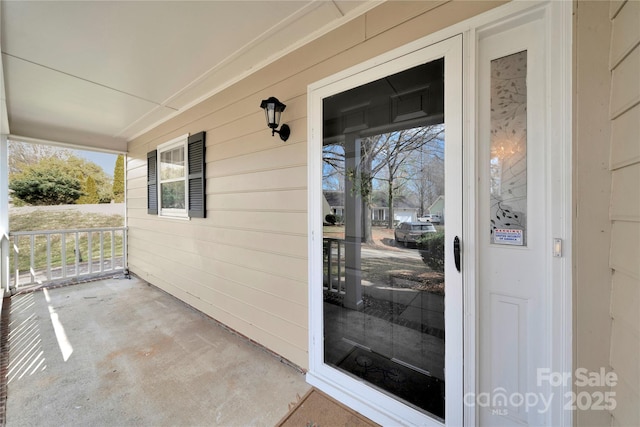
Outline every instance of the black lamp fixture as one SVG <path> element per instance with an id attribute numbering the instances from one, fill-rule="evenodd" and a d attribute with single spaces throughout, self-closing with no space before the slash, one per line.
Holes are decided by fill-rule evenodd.
<path id="1" fill-rule="evenodd" d="M 290 129 L 288 125 L 284 124 L 281 126 L 280 130 L 276 130 L 280 122 L 281 114 L 285 109 L 286 105 L 282 103 L 275 97 L 271 97 L 265 100 L 262 100 L 260 107 L 264 109 L 268 126 L 272 131 L 272 137 L 275 133 L 279 133 L 281 140 L 286 141 L 290 135 Z"/>

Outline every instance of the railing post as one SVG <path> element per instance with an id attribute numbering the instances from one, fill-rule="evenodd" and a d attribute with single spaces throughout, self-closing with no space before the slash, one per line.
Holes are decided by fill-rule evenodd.
<path id="1" fill-rule="evenodd" d="M 34 284 L 36 280 L 35 275 L 35 235 L 30 235 L 30 240 L 29 238 L 30 246 L 30 264 L 29 268 L 30 280 L 31 278 L 30 284 Z"/>
<path id="2" fill-rule="evenodd" d="M 4 96 L 4 89 L 2 89 L 2 99 L 0 102 L 3 108 L 0 109 L 0 286 L 3 290 L 4 295 L 10 295 L 10 257 L 9 214 L 9 184 L 8 151 L 8 139 L 9 129 L 4 125 L 8 124 Z"/>
<path id="3" fill-rule="evenodd" d="M 10 250 L 10 238 L 6 233 L 2 233 L 0 245 L 0 275 L 1 273 L 0 284 L 2 289 L 5 296 L 10 294 L 10 273 L 11 269 L 10 256 L 11 251 Z"/>
<path id="4" fill-rule="evenodd" d="M 123 230 L 123 270 L 126 275 L 129 275 L 128 266 L 128 227 L 124 227 Z"/>
<path id="5" fill-rule="evenodd" d="M 15 235 L 14 240 L 14 246 L 13 244 L 14 252 L 14 287 L 17 289 L 19 285 L 19 244 L 18 246 L 19 241 L 19 237 Z"/>

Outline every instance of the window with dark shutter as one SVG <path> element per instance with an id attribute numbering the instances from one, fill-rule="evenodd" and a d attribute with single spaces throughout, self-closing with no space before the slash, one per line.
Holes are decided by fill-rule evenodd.
<path id="1" fill-rule="evenodd" d="M 147 154 L 147 196 L 148 214 L 158 214 L 158 202 L 157 179 L 157 150 L 153 150 Z"/>
<path id="2" fill-rule="evenodd" d="M 205 132 L 200 132 L 188 137 L 188 206 L 188 217 L 206 218 L 205 169 Z"/>
<path id="3" fill-rule="evenodd" d="M 206 218 L 205 165 L 205 131 L 189 136 L 185 135 L 159 145 L 157 150 L 147 153 L 147 196 L 148 214 L 160 215 L 170 217 L 181 217 Z M 184 160 L 184 151 L 186 147 L 187 175 L 179 175 L 180 171 L 185 169 Z M 180 149 L 180 141 L 181 137 L 183 142 Z M 185 198 L 187 207 L 185 210 Z"/>

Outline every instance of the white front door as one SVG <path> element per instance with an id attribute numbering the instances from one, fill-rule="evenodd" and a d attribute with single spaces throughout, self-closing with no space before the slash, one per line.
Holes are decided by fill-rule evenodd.
<path id="1" fill-rule="evenodd" d="M 535 426 L 558 425 L 553 416 L 558 400 L 565 397 L 556 391 L 555 402 L 550 375 L 564 375 L 553 367 L 563 350 L 558 344 L 562 331 L 552 326 L 559 324 L 558 304 L 564 297 L 562 283 L 554 280 L 553 265 L 562 260 L 562 240 L 554 241 L 554 228 L 560 221 L 555 215 L 563 170 L 552 168 L 554 147 L 562 146 L 562 140 L 553 141 L 552 114 L 549 67 L 550 56 L 545 16 L 539 12 L 478 32 L 478 168 L 479 178 L 477 223 L 478 283 L 477 347 L 478 367 L 475 401 L 479 426 Z"/>
<path id="2" fill-rule="evenodd" d="M 394 54 L 314 85 L 309 92 L 311 127 L 309 192 L 311 196 L 310 290 L 311 296 L 311 363 L 308 381 L 382 424 L 462 425 L 463 313 L 462 274 L 456 260 L 454 241 L 462 237 L 462 36 L 456 36 L 442 42 Z M 396 207 L 425 209 L 441 197 L 445 200 L 444 215 L 440 224 L 414 221 L 394 222 Z M 325 199 L 329 205 L 344 205 L 342 217 L 320 218 Z M 382 205 L 390 209 L 387 223 L 371 222 L 371 211 Z"/>

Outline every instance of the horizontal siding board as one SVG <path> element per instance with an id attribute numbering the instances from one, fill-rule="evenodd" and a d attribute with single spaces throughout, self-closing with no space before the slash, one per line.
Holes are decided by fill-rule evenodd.
<path id="1" fill-rule="evenodd" d="M 640 103 L 612 121 L 611 134 L 611 169 L 615 169 L 627 166 L 636 163 L 640 163 Z"/>
<path id="2" fill-rule="evenodd" d="M 211 210 L 250 211 L 260 212 L 263 211 L 288 211 L 307 212 L 307 190 L 296 190 L 269 191 L 257 192 L 259 191 L 236 193 L 227 193 L 215 195 L 209 195 L 207 204 Z"/>
<path id="3" fill-rule="evenodd" d="M 614 318 L 612 325 L 611 350 L 611 365 L 619 377 L 623 379 L 631 388 L 636 395 L 640 393 L 640 363 L 637 356 L 640 355 L 640 337 L 624 324 L 618 325 Z"/>
<path id="4" fill-rule="evenodd" d="M 609 5 L 609 18 L 613 20 L 617 15 L 624 5 L 627 0 L 610 0 Z"/>
<path id="5" fill-rule="evenodd" d="M 306 233 L 275 233 L 262 230 L 247 230 L 224 227 L 213 227 L 208 225 L 199 227 L 192 227 L 177 220 L 168 220 L 144 214 L 130 219 L 129 228 L 149 235 L 148 244 L 164 243 L 170 241 L 173 246 L 194 254 L 202 250 L 224 250 L 224 247 L 212 248 L 208 247 L 204 248 L 199 245 L 213 243 L 223 246 L 234 246 L 260 252 L 269 252 L 275 255 L 293 257 L 302 259 L 306 258 L 307 238 Z M 183 233 L 175 233 L 180 230 Z"/>
<path id="6" fill-rule="evenodd" d="M 208 301 L 213 305 L 228 309 L 231 299 L 243 309 L 239 312 L 254 311 L 265 311 L 266 306 L 270 314 L 280 323 L 289 323 L 306 331 L 307 321 L 306 301 L 297 303 L 261 289 L 257 289 L 225 278 L 212 273 L 202 274 L 198 270 L 169 258 L 163 258 L 165 269 L 172 270 L 162 275 L 168 279 L 175 279 L 179 277 L 183 284 L 181 286 L 187 291 Z M 265 283 L 263 287 L 267 289 L 269 284 Z"/>
<path id="7" fill-rule="evenodd" d="M 272 138 L 269 130 L 265 124 L 264 128 L 246 135 L 238 136 L 233 139 L 219 140 L 215 141 L 216 145 L 211 146 L 207 154 L 207 162 L 224 162 L 225 160 L 238 158 L 250 155 L 257 155 L 276 150 L 282 149 L 284 144 L 277 136 Z M 291 145 L 293 141 L 287 141 L 286 145 Z"/>
<path id="8" fill-rule="evenodd" d="M 630 276 L 635 279 L 640 279 L 640 222 L 636 222 L 614 221 L 612 228 L 612 239 L 610 264 L 611 268 L 618 270 Z"/>
<path id="9" fill-rule="evenodd" d="M 612 220 L 627 220 L 640 222 L 640 163 L 639 163 L 613 171 L 612 176 L 611 215 Z"/>
<path id="10" fill-rule="evenodd" d="M 615 272 L 613 276 L 612 287 L 611 315 L 616 321 L 617 327 L 625 327 L 630 329 L 634 335 L 640 339 L 640 310 L 637 308 L 640 307 L 640 280 L 631 278 L 631 277 L 620 272 Z"/>
<path id="11" fill-rule="evenodd" d="M 146 198 L 146 189 L 144 185 L 139 185 L 137 186 L 131 187 L 127 187 L 127 196 L 128 198 L 127 203 L 130 199 L 137 198 L 142 198 L 142 199 Z"/>
<path id="12" fill-rule="evenodd" d="M 634 0 L 630 0 L 625 3 L 623 8 L 612 23 L 611 49 L 610 54 L 610 68 L 613 69 L 630 52 L 640 43 L 640 1 Z"/>
<path id="13" fill-rule="evenodd" d="M 208 194 L 225 194 L 239 192 L 268 191 L 268 190 L 277 191 L 292 189 L 306 188 L 307 184 L 307 171 L 306 166 L 302 165 L 283 168 L 257 171 L 233 175 L 213 177 L 207 181 Z M 214 169 L 213 165 L 210 169 Z"/>
<path id="14" fill-rule="evenodd" d="M 611 112 L 609 116 L 613 119 L 640 102 L 640 72 L 640 46 L 638 46 L 612 71 L 612 83 L 610 107 Z"/>
<path id="15" fill-rule="evenodd" d="M 147 201 L 146 197 L 134 197 L 128 196 L 127 203 L 127 208 L 130 209 L 138 209 L 145 210 L 146 212 L 147 205 Z"/>
<path id="16" fill-rule="evenodd" d="M 210 239 L 205 236 L 210 234 L 214 235 L 225 229 L 245 231 L 259 233 L 268 233 L 275 237 L 276 243 L 278 234 L 301 236 L 306 235 L 307 228 L 306 226 L 307 216 L 305 212 L 263 212 L 259 213 L 247 212 L 229 212 L 211 211 L 208 220 L 196 219 L 190 221 L 165 218 L 158 216 L 150 216 L 138 218 L 132 218 L 129 227 L 140 227 L 140 221 L 148 222 L 143 228 L 152 229 L 158 233 L 158 240 L 179 237 L 196 241 L 200 240 L 205 241 Z M 198 226 L 194 225 L 195 222 L 202 223 Z"/>
<path id="17" fill-rule="evenodd" d="M 235 228 L 243 230 L 266 231 L 274 233 L 306 233 L 307 229 L 307 216 L 306 212 L 262 212 L 258 214 L 250 212 L 238 212 L 210 211 L 211 224 L 223 227 Z"/>
<path id="18" fill-rule="evenodd" d="M 306 145 L 301 143 L 281 146 L 273 149 L 250 153 L 218 161 L 212 161 L 208 167 L 207 177 L 225 176 L 257 171 L 284 168 L 306 164 Z"/>
<path id="19" fill-rule="evenodd" d="M 305 369 L 308 367 L 308 354 L 305 347 L 301 347 L 287 339 L 264 329 L 255 324 L 248 324 L 232 314 L 208 303 L 176 286 L 172 282 L 153 274 L 153 262 L 139 262 L 131 265 L 131 271 L 150 283 L 171 294 L 198 310 L 234 330 L 241 334 L 266 347 L 277 354 L 286 355 L 288 360 Z M 141 271 L 141 274 L 136 271 Z"/>
<path id="20" fill-rule="evenodd" d="M 127 179 L 143 178 L 147 176 L 147 162 L 144 162 L 144 164 L 140 164 L 136 163 L 137 164 L 127 166 Z M 146 150 L 142 155 L 146 156 Z M 129 153 L 130 156 L 136 154 Z"/>
<path id="21" fill-rule="evenodd" d="M 417 2 L 413 1 L 403 2 L 397 2 L 397 4 L 385 4 L 366 13 L 367 20 L 366 33 L 367 39 L 386 31 L 400 23 L 405 22 L 430 10 L 440 6 L 451 0 L 439 0 L 441 1 Z"/>
<path id="22" fill-rule="evenodd" d="M 176 249 L 196 258 L 196 262 L 201 262 L 203 271 L 207 269 L 214 260 L 244 267 L 271 275 L 288 279 L 293 281 L 306 283 L 307 275 L 307 259 L 301 257 L 297 258 L 288 255 L 256 250 L 249 247 L 232 246 L 208 242 L 191 242 L 186 239 L 174 239 L 174 246 L 181 247 L 189 247 L 190 250 Z M 143 250 L 154 242 L 146 239 L 150 233 L 139 230 L 135 230 L 130 236 L 131 255 L 136 250 Z M 161 254 L 163 247 L 157 244 L 158 248 L 153 252 L 160 257 L 166 254 Z M 211 254 L 206 258 L 201 258 L 193 251 L 204 252 Z M 141 241 L 140 246 L 136 243 L 136 239 Z"/>
<path id="23" fill-rule="evenodd" d="M 211 309 L 226 312 L 231 314 L 237 318 L 243 318 L 253 324 L 266 325 L 270 323 L 276 323 L 277 327 L 272 329 L 278 331 L 285 329 L 290 333 L 281 335 L 283 339 L 289 340 L 293 337 L 295 343 L 295 337 L 299 334 L 306 335 L 306 315 L 302 325 L 297 325 L 262 309 L 262 308 L 250 305 L 245 301 L 203 285 L 192 280 L 188 273 L 184 274 L 172 263 L 169 260 L 168 263 L 156 269 L 151 277 L 150 283 L 158 282 L 160 277 L 165 281 L 171 284 L 176 283 L 180 283 L 180 289 L 189 294 L 207 303 Z M 141 259 L 143 264 L 145 259 Z"/>
<path id="24" fill-rule="evenodd" d="M 624 376 L 625 375 L 618 375 L 618 384 L 611 390 L 616 393 L 615 395 L 616 406 L 611 412 L 614 418 L 612 425 L 625 427 L 640 426 L 640 405 L 637 404 L 640 400 L 640 394 L 634 392 L 632 387 Z"/>
<path id="25" fill-rule="evenodd" d="M 146 193 L 146 188 L 147 182 L 146 175 L 143 175 L 145 176 L 134 178 L 133 178 L 127 181 L 127 188 L 139 188 L 144 187 L 145 189 L 145 195 Z"/>
<path id="26" fill-rule="evenodd" d="M 163 278 L 171 283 L 181 283 L 180 287 L 190 294 L 196 296 L 214 306 L 232 312 L 236 316 L 265 322 L 278 323 L 278 330 L 284 328 L 292 333 L 306 332 L 307 320 L 305 307 L 291 303 L 279 302 L 274 306 L 254 303 L 267 299 L 271 302 L 278 300 L 268 294 L 254 290 L 220 278 L 207 276 L 207 282 L 198 281 L 199 276 L 198 271 L 177 262 L 168 257 L 164 257 L 162 266 L 157 270 Z M 215 287 L 210 285 L 211 281 L 215 282 Z M 283 337 L 292 337 L 285 333 Z M 234 309 L 230 310 L 232 305 Z"/>
<path id="27" fill-rule="evenodd" d="M 236 274 L 242 273 L 242 276 L 238 276 L 238 281 L 256 289 L 264 289 L 263 282 L 269 284 L 269 292 L 280 295 L 285 299 L 298 303 L 306 302 L 299 299 L 306 297 L 306 280 L 301 280 L 300 273 L 292 273 L 292 262 L 282 255 L 273 254 L 273 264 L 281 268 L 261 269 L 256 264 L 251 262 L 252 257 L 260 255 L 257 251 L 213 243 L 202 243 L 200 247 L 200 253 L 207 255 L 195 255 L 191 252 L 177 250 L 169 246 L 159 246 L 158 257 L 166 258 L 170 254 L 173 259 L 191 267 L 202 270 L 203 274 L 210 272 L 220 277 L 232 279 L 236 277 L 224 272 L 231 270 Z M 152 232 L 137 230 L 135 234 L 135 242 L 131 244 L 131 253 L 144 250 L 147 246 Z M 227 251 L 242 254 L 242 259 L 227 255 Z M 300 292 L 300 289 L 294 287 L 301 284 L 305 292 Z M 246 275 L 247 279 L 239 279 Z"/>

